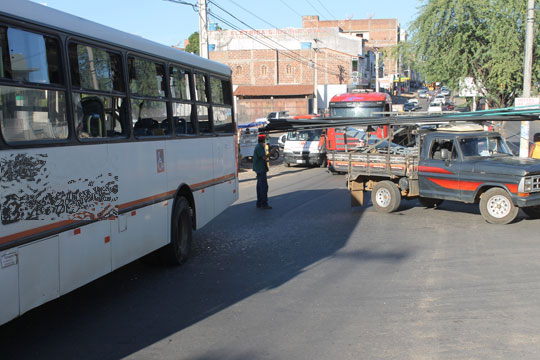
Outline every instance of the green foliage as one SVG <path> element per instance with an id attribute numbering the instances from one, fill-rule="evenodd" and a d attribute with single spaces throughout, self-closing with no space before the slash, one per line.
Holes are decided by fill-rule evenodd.
<path id="1" fill-rule="evenodd" d="M 410 27 L 410 45 L 403 50 L 416 62 L 415 66 L 429 82 L 440 81 L 454 89 L 458 89 L 460 80 L 466 77 L 472 77 L 476 84 L 484 89 L 484 95 L 492 107 L 512 106 L 515 97 L 520 96 L 523 78 L 523 66 L 527 0 L 424 0 L 417 17 Z M 540 53 L 539 26 L 535 24 L 535 48 L 533 60 L 533 85 L 540 81 L 540 66 L 539 57 Z"/>
<path id="2" fill-rule="evenodd" d="M 189 43 L 186 47 L 185 51 L 188 52 L 193 53 L 198 55 L 199 53 L 199 34 L 198 32 L 194 32 L 194 33 L 190 35 L 188 39 Z"/>

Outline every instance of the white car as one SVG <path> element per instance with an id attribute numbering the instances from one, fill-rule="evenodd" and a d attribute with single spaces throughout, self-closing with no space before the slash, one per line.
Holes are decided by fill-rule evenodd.
<path id="1" fill-rule="evenodd" d="M 428 92 L 426 91 L 419 91 L 418 93 L 418 97 L 421 98 L 427 98 L 428 94 Z"/>
<path id="2" fill-rule="evenodd" d="M 439 95 L 436 95 L 432 102 L 435 103 L 440 103 L 441 105 L 445 103 L 446 101 L 446 97 L 443 95 L 441 94 L 437 94 Z"/>
<path id="3" fill-rule="evenodd" d="M 442 112 L 443 110 L 443 104 L 441 103 L 431 102 L 433 103 L 430 103 L 428 108 L 428 112 Z"/>
<path id="4" fill-rule="evenodd" d="M 440 94 L 444 96 L 450 96 L 450 90 L 447 88 L 442 88 Z"/>
<path id="5" fill-rule="evenodd" d="M 414 98 L 412 98 L 407 102 L 411 103 L 415 103 L 413 104 L 418 105 L 418 101 L 419 103 L 418 99 Z"/>

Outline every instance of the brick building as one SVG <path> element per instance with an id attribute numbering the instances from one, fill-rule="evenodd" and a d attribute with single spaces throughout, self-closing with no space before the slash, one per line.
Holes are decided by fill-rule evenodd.
<path id="1" fill-rule="evenodd" d="M 375 52 L 383 47 L 397 44 L 399 40 L 399 25 L 396 19 L 347 20 L 334 22 L 328 21 L 319 21 L 318 16 L 303 16 L 303 28 L 235 31 L 231 30 L 223 30 L 209 31 L 210 58 L 228 65 L 232 68 L 238 119 L 240 123 L 249 122 L 272 111 L 288 110 L 291 115 L 296 115 L 324 111 L 333 95 L 346 91 L 348 86 L 375 87 Z M 397 65 L 386 59 L 380 62 L 380 71 L 381 83 L 383 75 L 397 72 Z M 317 97 L 314 102 L 314 93 Z"/>

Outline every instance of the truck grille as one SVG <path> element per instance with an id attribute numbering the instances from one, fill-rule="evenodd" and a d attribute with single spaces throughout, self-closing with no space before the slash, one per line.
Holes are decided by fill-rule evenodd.
<path id="1" fill-rule="evenodd" d="M 532 191 L 535 192 L 540 191 L 540 176 L 534 176 L 532 179 Z"/>

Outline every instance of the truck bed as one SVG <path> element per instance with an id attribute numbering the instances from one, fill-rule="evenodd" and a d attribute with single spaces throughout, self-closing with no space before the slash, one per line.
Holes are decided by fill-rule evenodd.
<path id="1" fill-rule="evenodd" d="M 417 149 L 415 149 L 407 154 L 386 154 L 378 152 L 376 153 L 366 153 L 355 151 L 341 152 L 331 152 L 327 153 L 327 157 L 331 170 L 342 173 L 349 173 L 349 178 L 354 179 L 360 176 L 377 176 L 384 177 L 407 176 L 418 169 L 418 154 Z"/>

